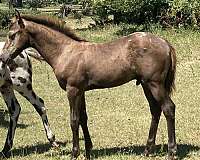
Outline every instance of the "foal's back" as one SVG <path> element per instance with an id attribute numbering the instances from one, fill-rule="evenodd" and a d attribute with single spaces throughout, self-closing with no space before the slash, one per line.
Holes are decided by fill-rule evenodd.
<path id="1" fill-rule="evenodd" d="M 153 77 L 155 73 L 160 73 L 164 72 L 165 67 L 168 67 L 170 63 L 170 58 L 169 54 L 170 50 L 169 44 L 165 40 L 148 33 L 141 32 L 137 32 L 130 35 L 116 40 L 111 42 L 99 44 L 88 44 L 84 47 L 86 48 L 83 54 L 85 65 L 85 69 L 87 73 L 89 81 L 88 80 L 88 85 L 97 88 L 112 87 L 120 85 L 134 79 L 140 78 L 149 79 Z"/>

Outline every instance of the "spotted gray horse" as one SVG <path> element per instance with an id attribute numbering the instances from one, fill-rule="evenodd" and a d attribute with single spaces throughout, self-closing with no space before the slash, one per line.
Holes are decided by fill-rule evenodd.
<path id="1" fill-rule="evenodd" d="M 1 60 L 0 63 L 0 91 L 5 102 L 8 108 L 9 113 L 10 117 L 10 122 L 9 126 L 6 140 L 1 156 L 9 157 L 9 151 L 11 150 L 13 143 L 14 136 L 18 118 L 21 110 L 21 108 L 18 102 L 14 93 L 14 89 L 15 90 L 21 95 L 27 99 L 34 107 L 36 111 L 37 111 L 41 118 L 45 129 L 47 138 L 53 146 L 57 146 L 56 142 L 55 141 L 55 136 L 51 130 L 49 125 L 45 107 L 43 99 L 38 96 L 34 91 L 32 85 L 32 67 L 31 62 L 28 55 L 29 55 L 37 59 L 41 59 L 41 58 L 37 52 L 29 49 L 26 49 L 18 56 L 7 65 L 5 65 Z M 4 42 L 0 42 L 0 53 L 4 45 Z"/>

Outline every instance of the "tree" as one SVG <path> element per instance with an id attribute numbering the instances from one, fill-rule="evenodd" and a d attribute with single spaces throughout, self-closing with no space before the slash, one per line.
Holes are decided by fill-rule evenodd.
<path id="1" fill-rule="evenodd" d="M 9 0 L 9 8 L 16 7 L 22 7 L 22 0 Z"/>

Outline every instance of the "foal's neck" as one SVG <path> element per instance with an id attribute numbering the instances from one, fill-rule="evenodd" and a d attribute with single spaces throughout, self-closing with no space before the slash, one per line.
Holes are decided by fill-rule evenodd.
<path id="1" fill-rule="evenodd" d="M 74 40 L 73 40 L 61 33 L 43 25 L 33 23 L 29 22 L 27 28 L 32 35 L 31 44 L 31 46 L 37 50 L 42 55 L 45 60 L 53 69 L 56 64 L 57 60 L 62 53 L 63 53 L 64 49 L 65 48 L 70 44 L 74 42 Z"/>

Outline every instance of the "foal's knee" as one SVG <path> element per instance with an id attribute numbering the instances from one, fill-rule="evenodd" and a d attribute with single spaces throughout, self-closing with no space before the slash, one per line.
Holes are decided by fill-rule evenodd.
<path id="1" fill-rule="evenodd" d="M 167 101 L 163 106 L 162 109 L 165 116 L 167 118 L 175 119 L 175 109 L 176 107 L 174 103 L 170 100 L 171 101 Z"/>

